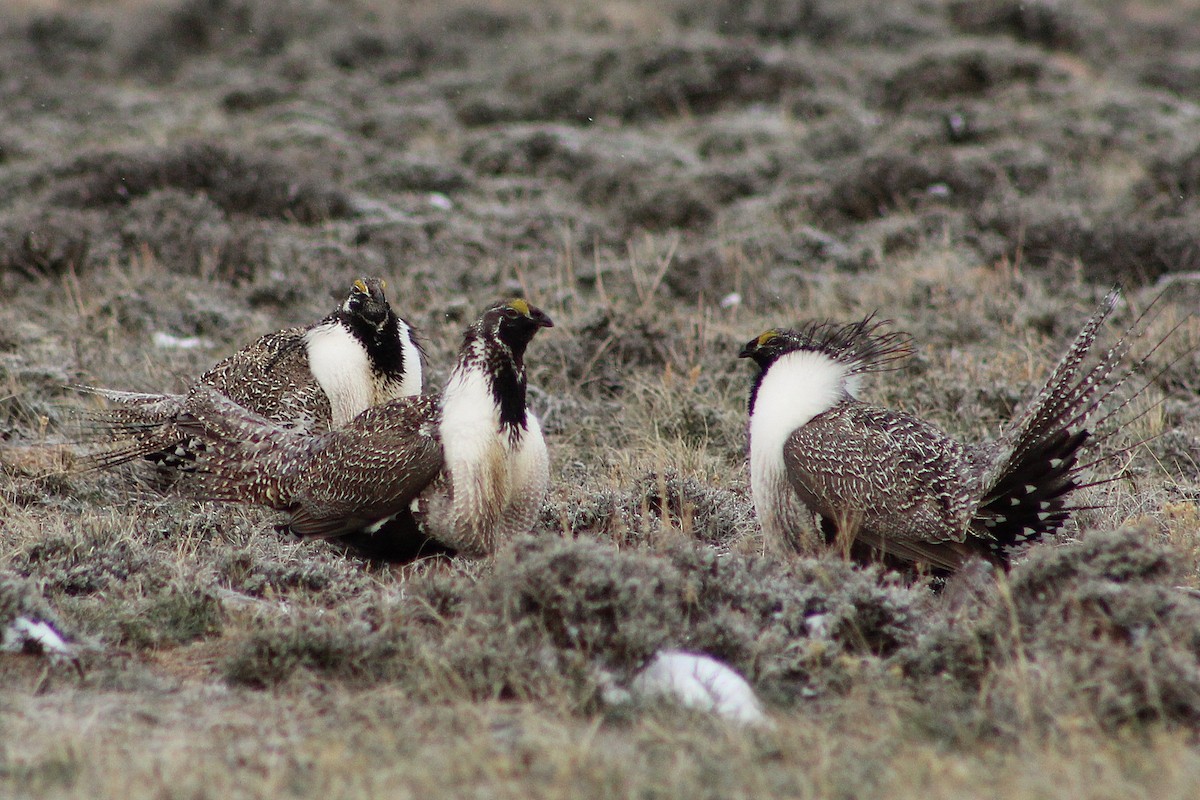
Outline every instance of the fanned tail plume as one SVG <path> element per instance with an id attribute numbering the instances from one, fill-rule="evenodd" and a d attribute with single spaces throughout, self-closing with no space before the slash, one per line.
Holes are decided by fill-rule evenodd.
<path id="1" fill-rule="evenodd" d="M 174 425 L 174 421 L 184 408 L 185 396 L 176 394 L 131 392 L 80 385 L 73 388 L 120 405 L 85 411 L 81 415 L 81 443 L 101 445 L 100 449 L 80 456 L 76 462 L 80 469 L 91 470 L 112 467 L 142 458 L 172 466 L 179 466 L 191 459 L 186 441 Z"/>
<path id="2" fill-rule="evenodd" d="M 1099 482 L 1082 483 L 1080 472 L 1099 463 L 1101 459 L 1080 463 L 1080 454 L 1084 447 L 1095 445 L 1112 433 L 1099 431 L 1133 400 L 1129 397 L 1091 424 L 1092 418 L 1161 345 L 1166 337 L 1134 365 L 1125 362 L 1150 309 L 1140 317 L 1089 367 L 1089 355 L 1102 328 L 1120 299 L 1119 290 L 1113 289 L 1090 318 L 1026 410 L 1005 430 L 983 479 L 983 496 L 975 516 L 995 559 L 1007 564 L 1010 548 L 1056 532 L 1081 506 L 1069 504 L 1070 493 Z M 1133 395 L 1147 388 L 1145 383 Z"/>

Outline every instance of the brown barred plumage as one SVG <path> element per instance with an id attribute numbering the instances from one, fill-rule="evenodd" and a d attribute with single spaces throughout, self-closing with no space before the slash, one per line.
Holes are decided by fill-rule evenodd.
<path id="1" fill-rule="evenodd" d="M 80 458 L 83 468 L 112 467 L 141 457 L 168 467 L 188 468 L 204 442 L 183 437 L 175 423 L 212 392 L 222 396 L 276 424 L 304 432 L 320 432 L 344 424 L 367 407 L 422 391 L 422 352 L 409 324 L 394 313 L 386 298 L 382 279 L 368 278 L 355 281 L 342 305 L 322 320 L 305 327 L 295 327 L 267 334 L 221 361 L 201 375 L 184 394 L 137 393 L 90 387 L 80 387 L 118 405 L 90 415 L 91 438 L 106 442 L 103 448 Z M 337 348 L 356 343 L 361 352 L 342 360 Z M 332 346 L 334 353 L 322 359 L 319 348 Z M 337 374 L 343 360 L 349 378 Z M 368 388 L 351 386 L 356 381 Z"/>
<path id="2" fill-rule="evenodd" d="M 1109 294 L 1076 338 L 1037 396 L 995 443 L 982 447 L 965 447 L 933 425 L 908 414 L 863 403 L 855 398 L 854 375 L 890 364 L 908 352 L 880 335 L 871 318 L 845 327 L 819 322 L 798 330 L 770 330 L 748 343 L 739 354 L 758 363 L 750 398 L 751 477 L 756 508 L 767 537 L 803 550 L 815 539 L 840 539 L 856 558 L 925 565 L 942 572 L 956 571 L 974 553 L 1006 567 L 1013 547 L 1058 530 L 1074 510 L 1065 500 L 1078 487 L 1078 453 L 1089 437 L 1088 421 L 1101 403 L 1130 375 L 1123 362 L 1131 346 L 1128 332 L 1090 367 L 1085 366 L 1095 339 L 1119 298 L 1116 291 Z"/>
<path id="3" fill-rule="evenodd" d="M 399 561 L 423 552 L 447 550 L 475 556 L 489 555 L 500 540 L 532 528 L 549 483 L 548 458 L 537 417 L 526 408 L 525 348 L 539 329 L 553 325 L 544 313 L 520 299 L 492 306 L 466 331 L 457 364 L 441 395 L 400 398 L 368 409 L 343 427 L 318 434 L 282 427 L 212 392 L 204 392 L 177 424 L 182 431 L 207 443 L 198 457 L 192 491 L 200 497 L 265 505 L 289 514 L 288 527 L 299 536 L 335 539 L 369 557 Z"/>

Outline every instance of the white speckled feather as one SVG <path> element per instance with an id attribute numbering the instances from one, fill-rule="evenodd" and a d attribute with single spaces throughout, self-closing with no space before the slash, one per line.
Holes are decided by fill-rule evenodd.
<path id="1" fill-rule="evenodd" d="M 507 500 L 507 507 L 502 516 L 500 536 L 506 538 L 530 531 L 537 520 L 550 482 L 548 453 L 538 419 L 533 412 L 526 410 L 526 428 L 515 442 L 511 441 L 505 443 L 511 448 L 510 469 L 510 487 Z"/>

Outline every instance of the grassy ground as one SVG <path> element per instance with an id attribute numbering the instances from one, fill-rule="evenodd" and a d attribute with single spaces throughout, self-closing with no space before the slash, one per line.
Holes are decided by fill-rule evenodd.
<path id="1" fill-rule="evenodd" d="M 1187 4 L 976 2 L 438 3 L 232 1 L 42 3 L 0 11 L 0 437 L 0 613 L 36 609 L 80 644 L 80 671 L 26 655 L 0 655 L 0 795 L 54 797 L 505 796 L 522 797 L 1194 797 L 1200 787 L 1200 514 L 1198 302 L 1200 20 Z M 546 427 L 556 481 L 535 535 L 505 547 L 492 565 L 463 561 L 387 570 L 344 558 L 325 545 L 281 540 L 265 511 L 193 503 L 168 492 L 140 464 L 101 474 L 70 470 L 78 382 L 133 389 L 177 389 L 221 356 L 266 331 L 319 319 L 360 274 L 385 276 L 396 306 L 426 335 L 431 386 L 445 379 L 463 326 L 487 302 L 521 292 L 557 321 L 530 346 L 531 397 Z M 968 441 L 995 436 L 1115 280 L 1127 287 L 1109 342 L 1166 288 L 1138 355 L 1181 322 L 1133 383 L 1149 385 L 1100 449 L 1098 504 L 1058 541 L 1034 548 L 1005 579 L 973 574 L 939 595 L 871 569 L 766 553 L 749 498 L 744 435 L 749 370 L 735 352 L 762 329 L 816 316 L 849 320 L 876 310 L 916 337 L 908 369 L 872 380 L 870 399 L 922 414 Z M 746 731 L 676 708 L 606 702 L 659 647 L 704 651 L 738 668 L 762 695 L 776 726 Z"/>

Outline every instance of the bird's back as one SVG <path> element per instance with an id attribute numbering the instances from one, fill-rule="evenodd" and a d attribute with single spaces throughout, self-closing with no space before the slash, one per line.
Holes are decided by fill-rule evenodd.
<path id="1" fill-rule="evenodd" d="M 792 487 L 809 507 L 820 515 L 882 537 L 917 542 L 962 541 L 972 511 L 972 488 L 977 482 L 963 446 L 929 423 L 909 414 L 847 399 L 818 415 L 792 433 L 785 445 L 784 457 Z"/>

